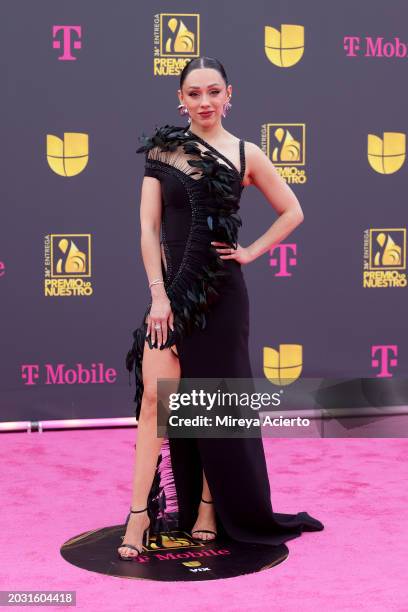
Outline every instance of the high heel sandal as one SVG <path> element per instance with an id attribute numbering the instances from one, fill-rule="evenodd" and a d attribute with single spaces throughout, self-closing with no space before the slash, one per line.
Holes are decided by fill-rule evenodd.
<path id="1" fill-rule="evenodd" d="M 212 530 L 202 529 L 196 529 L 191 532 L 192 539 L 195 541 L 200 542 L 210 542 L 214 541 L 218 533 Z M 193 536 L 194 532 L 195 534 L 197 532 L 201 532 L 210 533 L 214 534 L 215 538 L 201 538 Z M 201 501 L 208 504 L 212 504 L 214 503 L 212 500 L 210 501 L 205 500 L 201 497 Z"/>
<path id="2" fill-rule="evenodd" d="M 150 527 L 150 523 L 143 533 L 142 540 L 142 546 L 148 547 L 149 541 Z M 150 521 L 151 519 L 148 507 L 141 510 L 132 510 L 130 507 L 130 511 L 127 517 L 125 527 L 127 527 L 128 523 L 131 513 L 139 513 L 147 511 L 149 519 Z M 119 548 L 123 547 L 127 547 L 137 551 L 140 555 L 143 552 L 133 545 L 123 542 L 119 547 Z M 139 555 L 126 556 L 122 556 L 118 549 L 117 551 L 118 555 L 121 560 L 125 560 L 127 561 L 137 557 Z M 124 536 L 121 536 L 122 541 L 124 538 Z"/>

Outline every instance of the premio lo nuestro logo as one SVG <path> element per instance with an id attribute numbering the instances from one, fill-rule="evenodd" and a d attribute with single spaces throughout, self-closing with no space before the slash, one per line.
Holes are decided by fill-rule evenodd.
<path id="1" fill-rule="evenodd" d="M 406 228 L 373 228 L 365 230 L 364 235 L 364 259 L 363 288 L 369 288 L 407 287 L 406 259 Z"/>
<path id="2" fill-rule="evenodd" d="M 367 153 L 370 166 L 377 172 L 381 174 L 391 174 L 397 172 L 402 166 L 405 160 L 406 154 L 406 136 L 404 133 L 390 132 L 384 132 L 382 138 L 374 134 L 368 134 Z"/>
<path id="3" fill-rule="evenodd" d="M 200 55 L 200 15 L 195 13 L 161 13 L 154 16 L 154 76 L 164 76 L 179 75 L 187 62 L 191 59 Z"/>
<path id="4" fill-rule="evenodd" d="M 45 295 L 62 297 L 73 296 L 88 296 L 94 293 L 90 279 L 91 275 L 91 234 L 50 234 L 45 237 Z"/>
<path id="5" fill-rule="evenodd" d="M 290 67 L 298 63 L 302 57 L 304 52 L 304 26 L 287 24 L 282 24 L 280 29 L 270 26 L 265 26 L 265 53 L 270 62 L 276 66 L 285 68 Z"/>
<path id="6" fill-rule="evenodd" d="M 302 184 L 306 182 L 307 176 L 305 172 L 306 156 L 306 128 L 305 124 L 299 123 L 266 123 L 261 126 L 261 147 L 265 153 L 273 163 L 277 171 L 288 184 Z"/>

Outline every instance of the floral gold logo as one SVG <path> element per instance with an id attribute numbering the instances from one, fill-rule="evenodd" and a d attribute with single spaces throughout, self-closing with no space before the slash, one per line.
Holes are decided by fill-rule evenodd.
<path id="1" fill-rule="evenodd" d="M 307 178 L 305 170 L 306 160 L 306 125 L 303 123 L 266 123 L 261 126 L 261 147 L 265 153 L 273 163 L 276 169 L 283 179 L 289 184 L 302 184 L 306 182 Z"/>
<path id="2" fill-rule="evenodd" d="M 164 532 L 151 535 L 149 541 L 149 550 L 161 550 L 183 548 L 200 548 L 203 544 L 194 542 L 185 532 L 169 532 L 167 533 Z"/>
<path id="3" fill-rule="evenodd" d="M 364 271 L 363 284 L 365 288 L 394 287 L 406 287 L 407 283 L 406 264 L 406 228 L 372 228 L 365 231 L 364 236 Z"/>
<path id="4" fill-rule="evenodd" d="M 179 75 L 181 71 L 189 60 L 200 55 L 200 15 L 196 13 L 162 13 L 154 16 L 154 75 L 160 76 Z"/>
<path id="5" fill-rule="evenodd" d="M 45 237 L 45 295 L 52 296 L 91 295 L 93 291 L 90 280 L 85 280 L 91 277 L 91 234 L 50 234 Z"/>

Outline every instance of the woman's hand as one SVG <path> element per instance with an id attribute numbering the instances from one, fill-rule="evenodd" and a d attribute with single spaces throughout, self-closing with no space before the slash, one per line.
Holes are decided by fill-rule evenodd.
<path id="1" fill-rule="evenodd" d="M 159 347 L 166 342 L 168 337 L 168 325 L 173 332 L 174 328 L 174 316 L 171 308 L 171 304 L 167 295 L 160 295 L 152 298 L 152 305 L 149 313 L 147 317 L 147 327 L 146 336 L 151 335 L 151 341 L 154 346 L 157 337 Z M 159 329 L 155 329 L 156 324 L 160 326 Z"/>
<path id="2" fill-rule="evenodd" d="M 235 249 L 229 245 L 223 242 L 219 242 L 213 241 L 211 245 L 215 246 L 218 253 L 221 259 L 234 259 L 242 264 L 246 264 L 251 262 L 252 258 L 248 248 L 242 247 L 237 243 L 237 248 Z"/>

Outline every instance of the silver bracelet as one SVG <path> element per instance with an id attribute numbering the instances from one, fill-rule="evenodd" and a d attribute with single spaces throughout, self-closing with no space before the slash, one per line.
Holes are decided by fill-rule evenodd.
<path id="1" fill-rule="evenodd" d="M 149 284 L 149 288 L 153 285 L 155 284 L 162 283 L 164 284 L 164 281 L 161 279 L 156 279 Z"/>

